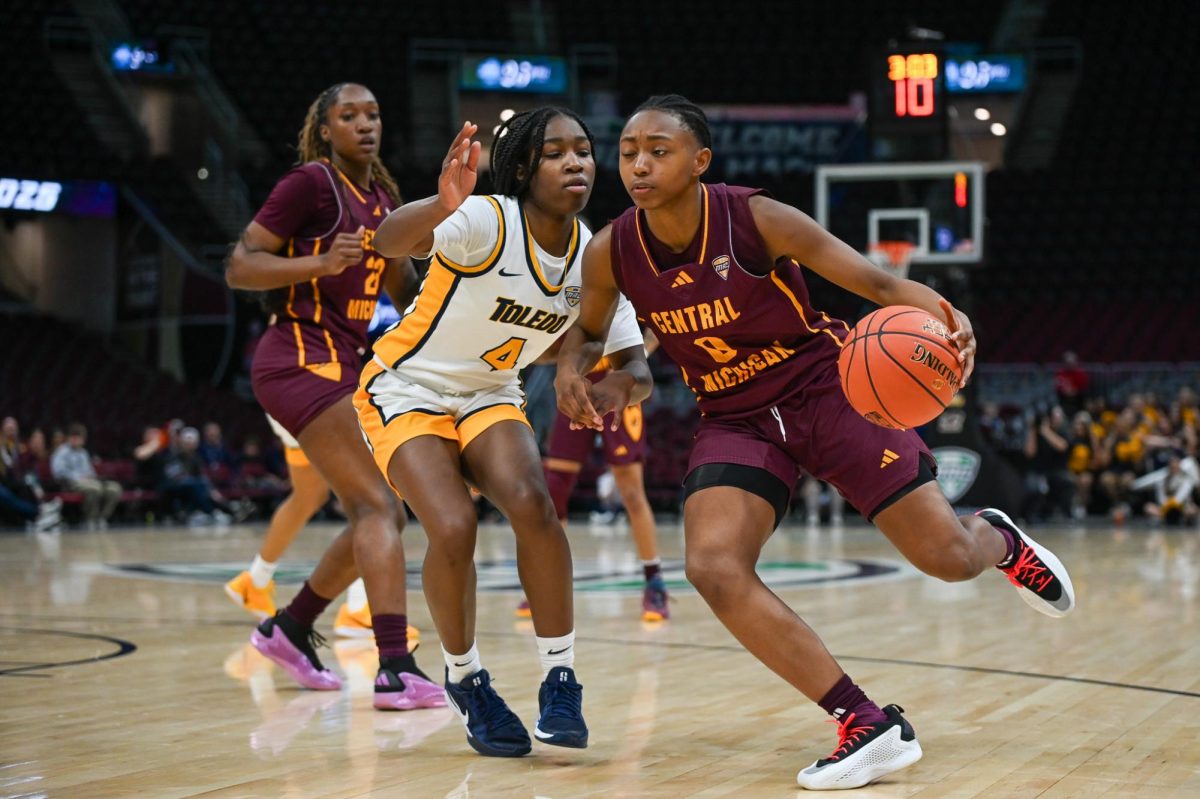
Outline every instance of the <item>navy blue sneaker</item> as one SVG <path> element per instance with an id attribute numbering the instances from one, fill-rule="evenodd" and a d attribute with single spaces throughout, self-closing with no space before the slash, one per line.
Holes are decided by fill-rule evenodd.
<path id="1" fill-rule="evenodd" d="M 448 705 L 459 717 L 465 726 L 469 745 L 483 755 L 498 757 L 519 757 L 531 752 L 531 741 L 527 732 L 520 720 L 491 686 L 491 678 L 487 670 L 480 670 L 456 684 L 450 683 L 447 670 L 445 690 Z"/>
<path id="2" fill-rule="evenodd" d="M 539 691 L 539 702 L 540 716 L 534 731 L 537 738 L 545 744 L 575 748 L 587 748 L 588 730 L 582 714 L 582 686 L 576 681 L 573 669 L 566 667 L 555 667 L 548 674 Z"/>

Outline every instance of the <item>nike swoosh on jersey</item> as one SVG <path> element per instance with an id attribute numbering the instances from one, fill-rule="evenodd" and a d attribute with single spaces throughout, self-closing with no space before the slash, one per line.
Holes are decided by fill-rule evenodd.
<path id="1" fill-rule="evenodd" d="M 522 272 L 508 272 L 501 268 L 498 273 L 502 276 L 508 277 L 517 276 L 521 276 Z"/>

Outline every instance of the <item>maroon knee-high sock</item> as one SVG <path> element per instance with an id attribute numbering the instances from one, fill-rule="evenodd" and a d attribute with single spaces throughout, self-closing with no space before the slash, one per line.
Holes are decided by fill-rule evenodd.
<path id="1" fill-rule="evenodd" d="M 855 724 L 868 725 L 887 721 L 887 717 L 877 705 L 867 697 L 863 691 L 854 683 L 848 675 L 844 674 L 818 703 L 822 709 L 832 716 L 839 722 L 843 722 L 850 714 L 855 714 Z"/>
<path id="2" fill-rule="evenodd" d="M 372 614 L 372 623 L 380 660 L 402 657 L 408 654 L 407 637 L 407 631 L 408 623 L 406 614 Z"/>
<path id="3" fill-rule="evenodd" d="M 307 580 L 301 589 L 284 611 L 300 625 L 306 627 L 312 627 L 317 617 L 325 610 L 332 600 L 321 596 L 312 589 Z"/>

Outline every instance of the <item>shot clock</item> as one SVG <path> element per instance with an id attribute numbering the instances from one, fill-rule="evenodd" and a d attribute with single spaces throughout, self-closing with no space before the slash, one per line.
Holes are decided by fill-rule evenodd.
<path id="1" fill-rule="evenodd" d="M 906 44 L 872 51 L 869 56 L 869 125 L 876 157 L 882 160 L 927 160 L 944 158 L 946 151 L 946 113 L 944 95 L 945 72 L 943 54 L 939 49 L 926 43 Z"/>

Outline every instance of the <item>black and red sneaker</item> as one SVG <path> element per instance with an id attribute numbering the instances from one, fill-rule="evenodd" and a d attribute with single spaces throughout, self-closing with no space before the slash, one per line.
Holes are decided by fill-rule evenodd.
<path id="1" fill-rule="evenodd" d="M 1020 597 L 1033 608 L 1046 615 L 1057 618 L 1064 616 L 1072 610 L 1075 604 L 1073 587 L 1066 569 L 1057 557 L 1026 534 L 1003 512 L 993 508 L 981 510 L 976 514 L 994 526 L 1009 531 L 1014 537 L 1015 547 L 1011 557 L 998 567 L 1019 590 Z"/>
<path id="2" fill-rule="evenodd" d="M 850 714 L 838 725 L 839 745 L 828 757 L 821 759 L 797 774 L 797 783 L 807 790 L 829 790 L 859 788 L 886 775 L 911 765 L 921 759 L 923 752 L 912 727 L 902 714 L 904 710 L 894 703 L 883 708 L 888 721 L 864 725 L 857 725 L 855 713 Z"/>

